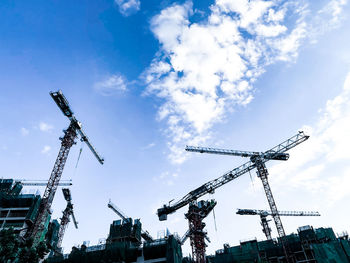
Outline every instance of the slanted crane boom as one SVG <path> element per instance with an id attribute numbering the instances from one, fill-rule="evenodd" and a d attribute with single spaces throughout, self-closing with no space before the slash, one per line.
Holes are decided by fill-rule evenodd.
<path id="1" fill-rule="evenodd" d="M 127 220 L 128 216 L 126 216 L 110 199 L 109 202 L 107 206 L 112 210 L 120 217 L 124 220 Z M 141 236 L 144 240 L 149 241 L 153 241 L 153 237 L 150 235 L 148 231 L 141 229 Z"/>
<path id="2" fill-rule="evenodd" d="M 187 205 L 193 201 L 209 193 L 214 193 L 216 189 L 235 179 L 244 174 L 255 168 L 254 164 L 250 161 L 226 173 L 222 176 L 206 183 L 201 186 L 190 192 L 178 201 L 168 205 L 164 205 L 156 211 L 160 221 L 167 220 L 167 215 L 173 213 L 179 209 Z"/>
<path id="3" fill-rule="evenodd" d="M 181 245 L 183 245 L 189 237 L 190 232 L 189 228 L 185 233 L 180 240 Z"/>
<path id="4" fill-rule="evenodd" d="M 114 203 L 110 200 L 109 199 L 108 208 L 110 208 L 112 210 L 120 217 L 124 220 L 126 220 L 128 218 Z"/>
<path id="5" fill-rule="evenodd" d="M 78 229 L 78 221 L 77 223 L 73 210 L 71 214 L 71 215 L 75 228 Z"/>
<path id="6" fill-rule="evenodd" d="M 50 92 L 50 94 L 53 99 L 61 110 L 64 115 L 70 119 L 71 123 L 75 123 L 75 127 L 81 138 L 80 139 L 87 144 L 89 148 L 100 163 L 103 164 L 104 162 L 104 158 L 99 155 L 97 151 L 94 147 L 90 142 L 88 138 L 82 128 L 82 124 L 77 120 L 73 114 L 73 112 L 70 107 L 68 102 L 61 91 L 57 91 L 59 92 Z"/>
<path id="7" fill-rule="evenodd" d="M 25 238 L 33 238 L 36 243 L 42 238 L 42 233 L 45 227 L 45 223 L 51 211 L 51 207 L 58 185 L 60 181 L 67 158 L 71 147 L 75 144 L 75 140 L 79 134 L 81 138 L 88 146 L 100 163 L 103 164 L 104 160 L 97 152 L 82 129 L 82 125 L 75 117 L 71 109 L 67 100 L 61 91 L 49 92 L 52 98 L 63 113 L 70 121 L 70 125 L 64 132 L 65 134 L 63 138 L 60 138 L 61 142 L 61 146 L 44 193 L 42 199 L 37 217 L 33 225 L 26 234 Z"/>

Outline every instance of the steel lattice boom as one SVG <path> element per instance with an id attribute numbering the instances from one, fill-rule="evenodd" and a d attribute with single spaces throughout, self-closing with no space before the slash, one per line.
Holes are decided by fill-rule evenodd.
<path id="1" fill-rule="evenodd" d="M 276 160 L 288 160 L 289 156 L 289 154 L 285 153 L 281 153 L 277 154 L 276 152 L 258 152 L 242 151 L 223 149 L 204 147 L 186 146 L 185 150 L 191 152 L 207 153 L 214 154 L 228 155 L 232 156 L 249 157 L 255 157 L 259 156 L 265 158 L 263 159 Z"/>
<path id="2" fill-rule="evenodd" d="M 261 225 L 263 228 L 262 230 L 268 240 L 272 239 L 271 233 L 271 229 L 269 226 L 268 222 L 272 220 L 267 220 L 267 216 L 271 216 L 273 215 L 272 211 L 266 210 L 246 209 L 237 209 L 239 210 L 235 213 L 241 215 L 260 215 Z M 320 216 L 319 212 L 307 211 L 278 211 L 278 215 L 281 216 Z"/>
<path id="3" fill-rule="evenodd" d="M 40 240 L 44 226 L 46 222 L 51 211 L 51 206 L 58 186 L 62 175 L 63 171 L 70 149 L 75 142 L 78 134 L 80 135 L 82 141 L 86 143 L 100 163 L 103 164 L 104 160 L 97 152 L 90 142 L 82 129 L 82 124 L 75 118 L 67 100 L 61 91 L 56 92 L 50 92 L 50 94 L 53 99 L 66 117 L 68 117 L 70 121 L 70 125 L 64 132 L 65 134 L 63 138 L 61 138 L 61 147 L 49 179 L 44 193 L 42 199 L 37 217 L 33 225 L 30 229 L 26 234 L 26 238 L 32 237 L 36 242 Z"/>
<path id="4" fill-rule="evenodd" d="M 320 216 L 320 213 L 316 211 L 278 211 L 278 214 L 281 216 Z M 243 215 L 262 215 L 271 216 L 272 214 L 273 213 L 269 210 L 265 210 L 249 209 L 238 209 L 236 213 L 236 214 Z"/>

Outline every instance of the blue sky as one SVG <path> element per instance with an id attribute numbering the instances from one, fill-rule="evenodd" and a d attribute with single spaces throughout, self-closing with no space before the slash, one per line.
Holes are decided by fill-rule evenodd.
<path id="1" fill-rule="evenodd" d="M 350 229 L 347 220 L 350 214 L 345 208 L 348 204 L 349 167 L 350 97 L 349 5 L 346 0 L 316 1 L 179 1 L 106 0 L 75 3 L 71 1 L 35 1 L 31 3 L 5 0 L 0 3 L 2 18 L 0 25 L 0 109 L 2 124 L 0 128 L 1 177 L 45 179 L 49 176 L 60 145 L 58 139 L 69 123 L 49 96 L 49 91 L 62 90 L 97 150 L 106 158 L 102 167 L 84 145 L 81 160 L 75 169 L 81 143 L 73 146 L 62 179 L 73 179 L 72 196 L 80 229 L 68 228 L 63 244 L 67 252 L 75 244 L 88 240 L 93 244 L 107 236 L 109 224 L 118 217 L 106 207 L 110 197 L 130 217 L 141 218 L 145 228 L 153 235 L 166 228 L 181 235 L 186 231 L 185 208 L 170 216 L 167 222 L 159 222 L 155 210 L 173 198 L 177 200 L 196 187 L 243 163 L 242 159 L 223 156 L 189 154 L 184 151 L 185 144 L 212 146 L 235 149 L 263 151 L 290 137 L 303 128 L 312 136 L 309 140 L 291 152 L 291 159 L 285 163 L 269 163 L 271 185 L 279 210 L 318 210 L 323 216 L 319 218 L 287 218 L 283 220 L 287 233 L 302 225 L 331 226 L 338 232 Z M 204 198 L 215 198 L 218 202 L 216 213 L 217 232 L 211 215 L 206 219 L 208 232 L 212 242 L 207 248 L 211 254 L 224 243 L 237 244 L 239 240 L 254 237 L 263 238 L 257 218 L 234 215 L 236 207 L 264 209 L 268 207 L 260 182 L 245 175 Z M 60 217 L 65 204 L 59 190 L 53 205 L 54 217 Z M 188 240 L 183 249 L 186 254 L 190 252 Z"/>

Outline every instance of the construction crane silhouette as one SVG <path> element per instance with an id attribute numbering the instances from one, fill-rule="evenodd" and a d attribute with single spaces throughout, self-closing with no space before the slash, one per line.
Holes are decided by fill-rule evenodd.
<path id="1" fill-rule="evenodd" d="M 210 241 L 206 231 L 204 229 L 206 225 L 203 221 L 209 214 L 213 210 L 217 203 L 214 199 L 206 201 L 202 200 L 198 202 L 194 201 L 189 204 L 189 208 L 188 213 L 185 214 L 185 218 L 188 219 L 189 224 L 188 237 L 190 238 L 190 242 L 192 250 L 192 255 L 194 262 L 198 262 L 203 263 L 205 262 L 205 253 L 206 247 L 205 238 L 209 243 Z"/>
<path id="2" fill-rule="evenodd" d="M 75 218 L 73 210 L 73 207 L 71 193 L 69 188 L 63 188 L 62 190 L 64 197 L 67 202 L 67 204 L 65 210 L 63 211 L 63 215 L 60 222 L 60 226 L 58 234 L 58 238 L 57 247 L 59 250 L 61 247 L 64 235 L 70 221 L 70 217 L 72 218 L 75 228 L 78 229 L 78 223 Z"/>
<path id="3" fill-rule="evenodd" d="M 265 163 L 270 160 L 288 160 L 289 156 L 286 152 L 310 138 L 301 131 L 297 133 L 297 134 L 276 146 L 265 152 L 254 152 L 238 151 L 209 148 L 186 146 L 186 150 L 189 151 L 204 153 L 204 152 L 238 156 L 250 157 L 250 160 L 242 165 L 226 173 L 220 177 L 206 183 L 190 192 L 177 202 L 163 206 L 156 211 L 160 221 L 166 220 L 168 215 L 189 204 L 204 195 L 210 193 L 214 193 L 216 189 L 246 173 L 256 168 L 258 171 L 258 175 L 261 179 L 263 183 L 264 189 L 268 199 L 275 223 L 278 229 L 278 233 L 281 238 L 282 245 L 288 262 L 290 262 L 284 238 L 285 234 L 281 221 L 279 217 L 277 207 L 274 201 L 267 179 L 268 174 Z"/>
<path id="4" fill-rule="evenodd" d="M 272 211 L 266 210 L 246 209 L 238 209 L 236 213 L 236 214 L 241 215 L 260 215 L 261 225 L 263 228 L 262 230 L 268 240 L 272 239 L 271 233 L 271 229 L 269 226 L 268 222 L 272 220 L 267 219 L 268 216 L 272 216 L 273 215 Z M 279 216 L 320 216 L 319 212 L 309 211 L 278 211 Z"/>
<path id="5" fill-rule="evenodd" d="M 112 210 L 121 218 L 126 221 L 129 217 L 124 214 L 110 199 L 109 202 L 107 206 Z M 146 241 L 153 241 L 153 237 L 149 234 L 149 232 L 143 229 L 141 229 L 141 237 Z"/>
<path id="6" fill-rule="evenodd" d="M 94 155 L 101 164 L 103 164 L 104 160 L 97 152 L 90 142 L 82 128 L 82 124 L 77 120 L 73 113 L 67 100 L 60 90 L 56 92 L 50 92 L 51 97 L 56 103 L 66 117 L 70 120 L 70 124 L 66 131 L 64 129 L 64 137 L 60 138 L 61 142 L 61 146 L 56 160 L 44 193 L 42 198 L 37 217 L 29 231 L 26 234 L 25 238 L 33 238 L 36 243 L 43 237 L 42 233 L 45 227 L 45 224 L 51 212 L 51 206 L 59 183 L 62 175 L 63 171 L 70 149 L 74 143 L 79 133 L 80 140 L 86 143 Z"/>

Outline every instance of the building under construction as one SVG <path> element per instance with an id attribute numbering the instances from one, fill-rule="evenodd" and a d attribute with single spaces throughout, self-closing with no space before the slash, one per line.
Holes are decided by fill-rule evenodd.
<path id="1" fill-rule="evenodd" d="M 17 235 L 23 238 L 27 232 L 33 225 L 38 215 L 40 204 L 42 200 L 40 194 L 21 194 L 24 185 L 34 185 L 31 183 L 26 183 L 10 179 L 0 179 L 0 230 L 12 228 Z M 48 213 L 47 219 L 44 225 L 44 228 L 39 238 L 39 241 L 45 241 L 50 249 L 56 249 L 58 230 L 60 226 L 57 220 L 50 221 L 51 217 Z"/>
<path id="2" fill-rule="evenodd" d="M 176 235 L 169 234 L 161 238 L 153 240 L 142 241 L 141 231 L 142 227 L 140 220 L 128 218 L 125 220 L 115 220 L 110 226 L 110 231 L 105 243 L 88 247 L 84 245 L 80 247 L 73 247 L 71 253 L 68 255 L 63 255 L 52 257 L 47 260 L 48 263 L 79 263 L 106 262 L 123 262 L 130 263 L 134 262 L 161 263 L 181 263 L 183 259 L 180 240 Z"/>
<path id="3" fill-rule="evenodd" d="M 77 262 L 86 263 L 115 262 L 122 262 L 131 263 L 136 262 L 159 263 L 190 263 L 194 262 L 192 258 L 182 258 L 181 243 L 177 235 L 168 235 L 160 239 L 142 242 L 140 233 L 141 227 L 141 221 L 130 219 L 126 221 L 118 220 L 113 222 L 110 227 L 110 232 L 105 243 L 95 246 L 89 246 L 73 247 L 71 253 L 60 257 L 52 257 L 47 260 L 48 263 L 73 263 Z M 299 227 L 298 232 L 285 236 L 290 250 L 292 258 L 292 262 L 299 263 L 345 263 L 350 262 L 350 241 L 348 235 L 345 233 L 337 237 L 332 228 L 320 228 L 314 229 L 310 226 Z M 273 239 L 262 241 L 252 240 L 242 242 L 237 246 L 230 247 L 227 243 L 223 248 L 216 251 L 215 255 L 210 255 L 206 257 L 206 263 L 248 263 L 252 262 L 261 263 L 282 263 L 287 262 L 280 239 Z"/>
<path id="4" fill-rule="evenodd" d="M 37 194 L 21 194 L 21 192 L 23 185 L 19 182 L 12 179 L 0 179 L 0 229 L 6 229 L 12 227 L 19 236 L 24 236 L 29 228 L 32 226 L 37 216 L 41 200 L 41 196 Z M 41 239 L 43 239 L 47 231 L 50 218 L 49 216 L 45 224 L 45 230 L 42 234 Z"/>
<path id="5" fill-rule="evenodd" d="M 299 227 L 297 234 L 291 234 L 286 236 L 286 240 L 292 253 L 292 262 L 301 263 L 331 263 L 350 262 L 350 241 L 347 234 L 343 234 L 337 238 L 332 229 L 333 228 L 322 228 L 314 229 L 310 226 Z M 207 257 L 207 262 L 216 263 L 241 263 L 254 262 L 269 263 L 286 262 L 285 256 L 281 244 L 278 240 L 272 240 L 260 241 L 254 240 L 240 242 L 240 245 L 231 247 L 227 244 L 224 245 L 224 248 L 216 251 L 215 255 Z"/>

